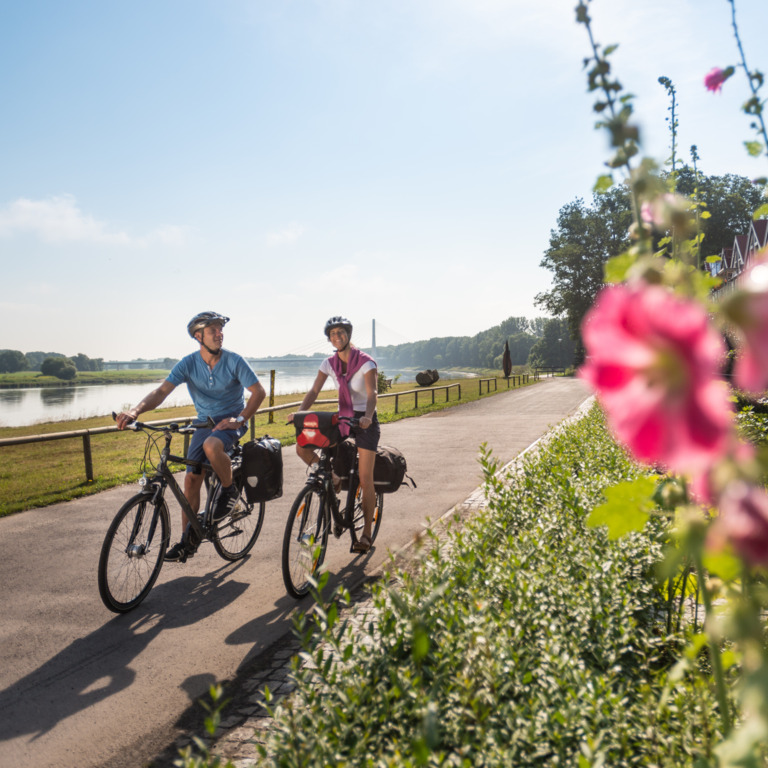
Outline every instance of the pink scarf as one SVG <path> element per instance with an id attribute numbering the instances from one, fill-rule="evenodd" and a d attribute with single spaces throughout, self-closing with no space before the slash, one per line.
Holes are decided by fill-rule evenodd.
<path id="1" fill-rule="evenodd" d="M 360 368 L 368 361 L 375 362 L 370 356 L 355 347 L 351 347 L 346 372 L 343 372 L 343 363 L 339 356 L 338 351 L 328 359 L 330 365 L 338 382 L 339 394 L 339 415 L 345 417 L 352 417 L 354 413 L 349 385 L 349 381 Z M 349 433 L 349 426 L 345 421 L 339 424 L 341 433 L 345 438 Z"/>

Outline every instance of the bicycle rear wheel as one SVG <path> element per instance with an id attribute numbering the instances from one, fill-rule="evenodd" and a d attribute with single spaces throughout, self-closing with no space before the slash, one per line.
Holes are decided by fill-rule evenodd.
<path id="1" fill-rule="evenodd" d="M 235 561 L 240 559 L 250 552 L 258 537 L 263 523 L 265 512 L 265 503 L 261 502 L 255 505 L 248 502 L 242 489 L 242 476 L 240 472 L 235 472 L 234 480 L 240 493 L 238 501 L 232 512 L 220 521 L 214 524 L 211 539 L 217 553 L 224 559 L 230 561 Z M 221 488 L 220 482 L 217 477 L 212 483 L 209 490 L 212 505 L 216 504 Z"/>
<path id="2" fill-rule="evenodd" d="M 362 487 L 358 484 L 354 494 L 354 506 L 352 516 L 353 521 L 352 534 L 353 543 L 357 541 L 362 533 L 364 525 L 364 518 L 362 502 Z M 380 528 L 383 511 L 383 501 L 384 495 L 377 491 L 376 496 L 371 540 L 371 544 L 375 541 Z"/>
<path id="3" fill-rule="evenodd" d="M 317 488 L 310 484 L 305 487 L 296 498 L 289 514 L 284 534 L 282 554 L 282 570 L 284 583 L 289 594 L 297 599 L 309 593 L 314 577 L 324 560 L 328 540 L 330 515 L 326 508 L 324 495 Z"/>
<path id="4" fill-rule="evenodd" d="M 98 585 L 101 598 L 107 608 L 117 613 L 123 613 L 131 610 L 140 604 L 152 588 L 160 572 L 169 540 L 170 524 L 167 506 L 162 497 L 153 505 L 151 496 L 139 493 L 122 506 L 110 526 L 102 546 L 98 568 Z"/>

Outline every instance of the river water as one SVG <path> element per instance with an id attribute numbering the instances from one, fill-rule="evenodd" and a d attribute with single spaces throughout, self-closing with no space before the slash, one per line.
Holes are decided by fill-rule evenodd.
<path id="1" fill-rule="evenodd" d="M 136 404 L 154 387 L 151 383 L 144 382 L 139 384 L 77 385 L 69 386 L 21 389 L 0 389 L 0 427 L 25 426 L 45 422 L 54 422 L 105 415 Z M 275 380 L 275 395 L 297 393 L 297 401 L 308 390 L 314 380 L 316 372 L 297 373 L 276 371 Z M 192 404 L 186 386 L 178 386 L 162 405 L 171 407 Z M 269 373 L 256 372 L 269 395 L 270 380 Z M 401 373 L 401 381 L 413 381 L 415 372 Z M 330 378 L 325 388 L 333 388 Z"/>

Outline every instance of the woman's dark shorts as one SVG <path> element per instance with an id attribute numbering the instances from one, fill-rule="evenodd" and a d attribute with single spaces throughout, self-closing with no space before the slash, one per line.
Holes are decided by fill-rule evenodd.
<path id="1" fill-rule="evenodd" d="M 376 413 L 374 413 L 372 423 L 366 430 L 359 427 L 350 427 L 350 437 L 354 438 L 357 447 L 373 451 L 376 451 L 380 438 L 380 425 Z M 355 418 L 361 418 L 365 416 L 365 411 L 354 411 Z"/>

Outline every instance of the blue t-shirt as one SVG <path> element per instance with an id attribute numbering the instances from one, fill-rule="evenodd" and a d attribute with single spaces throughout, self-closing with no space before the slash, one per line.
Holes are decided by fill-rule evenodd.
<path id="1" fill-rule="evenodd" d="M 175 365 L 166 379 L 176 386 L 186 383 L 200 420 L 205 421 L 208 417 L 221 418 L 239 414 L 245 406 L 244 390 L 258 382 L 258 378 L 248 363 L 241 356 L 222 348 L 220 360 L 211 371 L 198 351 L 186 356 Z"/>

